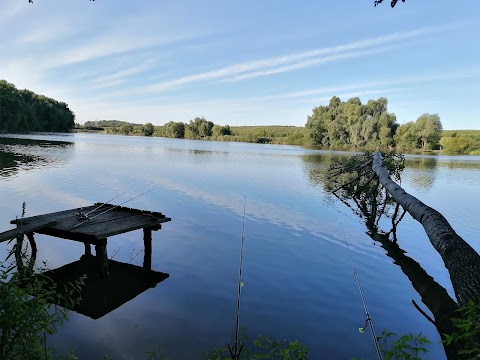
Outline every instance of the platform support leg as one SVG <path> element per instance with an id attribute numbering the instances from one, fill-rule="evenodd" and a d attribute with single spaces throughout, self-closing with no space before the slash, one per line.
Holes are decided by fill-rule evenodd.
<path id="1" fill-rule="evenodd" d="M 16 238 L 15 252 L 15 256 L 18 273 L 22 273 L 24 269 L 24 267 L 22 255 L 22 251 L 24 235 L 21 235 Z"/>
<path id="2" fill-rule="evenodd" d="M 96 255 L 98 266 L 98 272 L 101 277 L 105 277 L 109 274 L 109 270 L 107 254 L 107 243 L 106 239 L 102 239 L 104 240 L 102 241 L 96 245 L 95 246 Z"/>
<path id="3" fill-rule="evenodd" d="M 91 245 L 89 243 L 85 242 L 84 241 L 85 251 L 85 256 L 91 256 L 92 254 L 91 249 Z"/>
<path id="4" fill-rule="evenodd" d="M 34 253 L 36 257 L 37 250 L 37 246 L 34 237 L 34 232 L 26 234 L 26 235 L 29 241 L 31 248 L 32 256 Z"/>
<path id="5" fill-rule="evenodd" d="M 33 268 L 35 264 L 36 260 L 37 252 L 37 246 L 34 238 L 34 234 L 33 232 L 31 233 L 26 234 L 30 244 L 31 249 L 31 253 L 30 258 L 28 264 L 28 270 L 31 275 L 33 272 Z"/>
<path id="6" fill-rule="evenodd" d="M 143 267 L 146 269 L 151 270 L 152 258 L 152 229 L 150 228 L 145 228 L 143 229 L 144 239 L 144 258 Z"/>

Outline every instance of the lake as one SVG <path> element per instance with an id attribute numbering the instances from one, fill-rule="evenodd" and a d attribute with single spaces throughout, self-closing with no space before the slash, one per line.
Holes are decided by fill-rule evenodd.
<path id="1" fill-rule="evenodd" d="M 432 342 L 428 359 L 445 359 L 437 330 L 411 305 L 412 298 L 429 313 L 404 273 L 367 234 L 365 224 L 345 206 L 324 191 L 323 181 L 331 156 L 348 156 L 352 153 L 337 153 L 291 146 L 183 140 L 79 133 L 7 136 L 0 136 L 0 231 L 11 229 L 9 221 L 22 214 L 22 202 L 26 202 L 26 217 L 104 202 L 127 192 L 112 202 L 118 204 L 146 191 L 151 191 L 128 202 L 125 206 L 158 211 L 173 219 L 154 234 L 152 269 L 170 274 L 169 278 L 96 321 L 72 311 L 68 321 L 47 342 L 59 351 L 72 350 L 82 359 L 102 359 L 106 353 L 113 359 L 143 359 L 145 352 L 161 348 L 169 359 L 201 359 L 204 352 L 227 344 L 234 332 L 240 243 L 244 208 L 245 216 L 242 301 L 240 321 L 247 336 L 266 335 L 272 339 L 301 340 L 309 349 L 309 359 L 377 358 L 369 332 L 359 333 L 358 328 L 365 324 L 365 315 L 344 238 L 349 242 L 353 258 L 377 334 L 385 328 L 399 334 L 423 332 Z M 408 155 L 401 185 L 413 195 L 442 213 L 458 233 L 480 252 L 478 200 L 480 196 L 480 156 L 416 156 Z M 448 274 L 420 225 L 407 215 L 400 224 L 397 231 L 400 246 L 454 297 Z M 84 250 L 83 244 L 36 234 L 38 250 L 37 264 L 45 259 L 51 269 L 79 260 Z M 109 238 L 108 254 L 118 261 L 142 266 L 143 234 L 140 230 Z M 0 257 L 5 258 L 9 246 L 1 243 Z"/>

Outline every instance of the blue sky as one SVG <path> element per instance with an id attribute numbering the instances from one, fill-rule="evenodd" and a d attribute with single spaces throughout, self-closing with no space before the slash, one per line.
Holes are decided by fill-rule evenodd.
<path id="1" fill-rule="evenodd" d="M 461 4 L 452 0 L 408 0 L 391 10 L 389 0 L 374 9 L 372 0 L 288 1 L 277 0 L 167 1 L 127 0 L 68 0 L 36 0 L 30 5 L 27 0 L 0 0 L 0 77 L 16 85 L 67 102 L 75 113 L 77 123 L 98 119 L 117 119 L 141 123 L 151 122 L 159 125 L 169 121 L 188 121 L 199 115 L 218 124 L 243 125 L 303 125 L 314 107 L 326 104 L 334 94 L 344 100 L 357 95 L 364 101 L 383 96 L 389 98 L 389 111 L 394 112 L 399 123 L 414 120 L 424 112 L 439 113 L 445 129 L 480 129 L 480 0 L 462 0 Z"/>

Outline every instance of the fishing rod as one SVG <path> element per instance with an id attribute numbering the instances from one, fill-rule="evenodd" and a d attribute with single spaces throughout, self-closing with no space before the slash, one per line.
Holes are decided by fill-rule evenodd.
<path id="1" fill-rule="evenodd" d="M 101 208 L 106 205 L 110 204 L 112 201 L 125 194 L 126 194 L 127 191 L 126 191 L 122 193 L 107 201 L 107 202 L 100 205 L 85 214 L 84 215 L 88 217 L 89 214 Z"/>
<path id="2" fill-rule="evenodd" d="M 246 200 L 245 196 L 243 214 L 242 228 L 242 232 L 240 246 L 240 250 L 239 273 L 238 279 L 237 302 L 236 318 L 235 335 L 235 343 L 232 349 L 229 344 L 228 347 L 232 360 L 239 360 L 241 352 L 243 348 L 242 344 L 239 349 L 239 333 L 240 307 L 241 289 L 243 286 L 242 276 L 243 260 L 244 233 L 245 227 Z"/>
<path id="3" fill-rule="evenodd" d="M 340 223 L 343 233 L 350 259 L 353 270 L 356 280 L 358 288 L 364 308 L 366 319 L 365 325 L 361 328 L 359 328 L 359 332 L 362 334 L 369 324 L 370 326 L 370 330 L 372 338 L 374 344 L 378 359 L 383 360 L 383 358 L 376 333 L 373 324 L 367 305 L 365 298 L 356 269 L 353 259 L 350 247 L 342 224 Z"/>
<path id="4" fill-rule="evenodd" d="M 133 197 L 125 201 L 106 210 L 92 217 L 88 217 L 86 220 L 79 223 L 73 226 L 69 229 L 69 231 L 77 227 L 82 225 L 91 220 L 112 210 L 122 205 L 135 199 L 152 191 L 153 191 L 159 187 L 161 186 L 159 185 L 151 189 Z"/>
<path id="5" fill-rule="evenodd" d="M 126 192 L 126 191 L 122 193 L 109 200 L 105 203 L 103 203 L 92 210 L 86 213 L 83 212 L 83 207 L 82 205 L 80 209 L 76 214 L 77 218 L 80 222 L 80 220 L 85 220 L 89 219 L 89 216 L 88 215 L 104 206 L 109 204 L 114 200 L 119 197 L 125 194 Z"/>

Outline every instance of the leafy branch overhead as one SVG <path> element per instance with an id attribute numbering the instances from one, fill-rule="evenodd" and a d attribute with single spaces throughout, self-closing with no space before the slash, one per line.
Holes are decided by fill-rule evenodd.
<path id="1" fill-rule="evenodd" d="M 373 2 L 375 7 L 380 4 L 383 3 L 384 0 L 377 0 Z M 391 0 L 391 4 L 390 4 L 392 8 L 397 4 L 398 0 Z M 402 0 L 402 2 L 405 2 L 405 0 Z"/>
<path id="2" fill-rule="evenodd" d="M 383 2 L 385 0 L 377 0 L 373 2 L 375 7 Z M 397 4 L 398 0 L 392 0 L 391 3 L 391 7 L 393 8 Z M 33 3 L 33 0 L 28 0 L 29 3 Z M 402 2 L 405 2 L 405 0 L 402 0 Z M 96 1 L 94 0 L 88 0 L 91 1 Z"/>
<path id="3" fill-rule="evenodd" d="M 33 0 L 28 0 L 29 3 L 33 3 Z M 96 1 L 94 0 L 88 0 L 91 1 Z"/>

